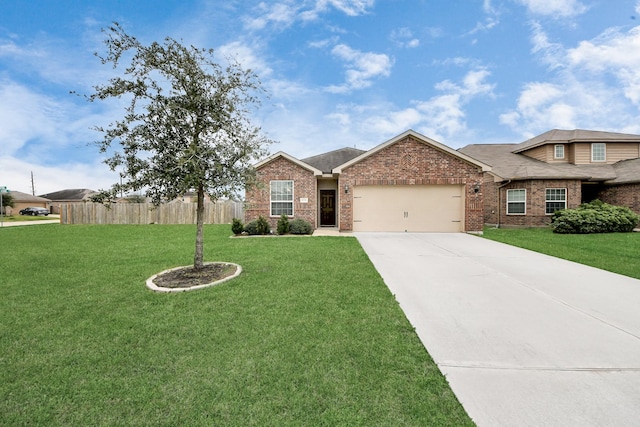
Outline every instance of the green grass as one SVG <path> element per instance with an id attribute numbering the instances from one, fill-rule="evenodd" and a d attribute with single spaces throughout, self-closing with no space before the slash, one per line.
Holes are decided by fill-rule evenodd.
<path id="1" fill-rule="evenodd" d="M 640 279 L 640 233 L 575 234 L 556 234 L 549 228 L 506 229 L 485 228 L 483 236 L 489 239 L 528 249 L 602 269 Z"/>
<path id="2" fill-rule="evenodd" d="M 154 293 L 144 288 L 145 279 L 160 271 L 193 262 L 194 226 L 67 226 L 51 225 L 0 229 L 3 250 L 0 269 L 0 425 L 335 426 L 453 426 L 474 425 L 463 410 L 384 283 L 355 239 L 338 237 L 263 238 L 231 239 L 229 226 L 207 226 L 205 232 L 205 260 L 236 262 L 245 269 L 238 279 L 204 290 L 170 295 Z"/>

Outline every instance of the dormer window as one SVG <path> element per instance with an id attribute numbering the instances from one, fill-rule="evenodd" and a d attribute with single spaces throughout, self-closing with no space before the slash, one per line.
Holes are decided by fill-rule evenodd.
<path id="1" fill-rule="evenodd" d="M 605 162 L 606 160 L 606 144 L 604 143 L 592 143 L 591 146 L 591 158 L 592 162 Z"/>
<path id="2" fill-rule="evenodd" d="M 564 145 L 555 145 L 554 152 L 554 159 L 564 159 L 565 155 Z"/>

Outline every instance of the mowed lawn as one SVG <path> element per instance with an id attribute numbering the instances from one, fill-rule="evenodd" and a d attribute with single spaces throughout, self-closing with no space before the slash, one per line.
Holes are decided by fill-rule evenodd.
<path id="1" fill-rule="evenodd" d="M 483 237 L 493 240 L 535 251 L 613 272 L 635 278 L 640 279 L 640 233 L 572 234 L 556 234 L 549 228 L 505 229 L 485 228 Z"/>
<path id="2" fill-rule="evenodd" d="M 165 269 L 192 263 L 195 226 L 65 226 L 57 225 L 0 228 L 0 425 L 323 426 L 458 426 L 473 425 L 355 238 L 332 237 L 229 238 L 230 226 L 205 226 L 205 260 L 236 262 L 245 270 L 236 280 L 205 290 L 175 294 L 152 293 L 143 284 L 148 277 Z"/>

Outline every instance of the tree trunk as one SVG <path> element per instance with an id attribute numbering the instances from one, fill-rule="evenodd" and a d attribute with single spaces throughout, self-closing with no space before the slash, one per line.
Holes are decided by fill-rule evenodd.
<path id="1" fill-rule="evenodd" d="M 202 184 L 200 184 L 197 189 L 197 198 L 196 227 L 196 241 L 195 248 L 194 265 L 194 269 L 200 269 L 204 267 L 203 260 L 203 235 L 204 213 L 204 188 Z"/>

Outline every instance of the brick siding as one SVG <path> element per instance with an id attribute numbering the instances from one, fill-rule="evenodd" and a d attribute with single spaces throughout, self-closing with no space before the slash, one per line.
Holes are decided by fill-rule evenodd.
<path id="1" fill-rule="evenodd" d="M 640 214 L 640 184 L 628 184 L 626 185 L 621 185 L 609 187 L 599 193 L 598 198 L 603 202 L 619 206 L 627 206 L 635 212 Z"/>
<path id="2" fill-rule="evenodd" d="M 294 180 L 294 214 L 292 218 L 301 218 L 306 220 L 316 229 L 317 189 L 317 180 L 312 172 L 282 157 L 278 157 L 260 168 L 257 172 L 259 181 L 263 184 L 259 187 L 246 189 L 246 199 L 249 203 L 245 211 L 245 219 L 247 223 L 262 216 L 268 220 L 272 228 L 275 229 L 279 216 L 270 217 L 270 180 Z M 299 201 L 305 197 L 309 202 L 303 204 Z"/>
<path id="3" fill-rule="evenodd" d="M 484 213 L 486 223 L 492 225 L 499 224 L 506 227 L 535 227 L 546 226 L 551 223 L 552 216 L 545 213 L 546 201 L 546 188 L 567 188 L 567 208 L 576 208 L 581 202 L 582 191 L 581 180 L 533 180 L 512 182 L 500 188 L 500 183 L 494 183 L 492 177 L 486 176 L 485 181 L 486 191 Z M 526 189 L 526 215 L 506 215 L 506 192 L 511 189 Z"/>
<path id="4" fill-rule="evenodd" d="M 412 185 L 457 184 L 466 186 L 465 211 L 465 231 L 481 231 L 484 223 L 483 212 L 483 176 L 479 167 L 417 140 L 411 136 L 407 137 L 387 147 L 342 171 L 338 188 L 344 188 L 346 184 L 351 188 L 364 185 Z M 340 197 L 339 229 L 345 231 L 353 230 L 353 191 Z M 478 194 L 474 190 L 476 186 L 480 186 Z"/>

